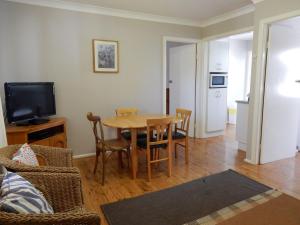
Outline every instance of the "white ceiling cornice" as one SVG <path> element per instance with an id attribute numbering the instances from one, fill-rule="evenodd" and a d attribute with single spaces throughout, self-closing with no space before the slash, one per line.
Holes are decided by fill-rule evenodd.
<path id="1" fill-rule="evenodd" d="M 230 19 L 249 13 L 255 10 L 255 8 L 253 5 L 249 5 L 222 15 L 214 17 L 205 21 L 192 20 L 174 17 L 170 17 L 151 14 L 133 11 L 102 7 L 94 5 L 67 1 L 61 0 L 5 0 L 7 1 L 26 4 L 48 7 L 61 9 L 80 12 L 104 15 L 118 17 L 148 21 L 164 23 L 175 24 L 189 26 L 200 27 L 204 27 Z M 254 0 L 257 1 L 264 1 L 262 0 Z"/>
<path id="2" fill-rule="evenodd" d="M 231 19 L 236 18 L 236 17 L 244 15 L 254 11 L 255 9 L 256 8 L 252 5 L 248 5 L 248 6 L 243 7 L 239 9 L 232 11 L 222 15 L 214 17 L 203 22 L 201 23 L 202 27 L 205 27 L 218 23 Z"/>
<path id="3" fill-rule="evenodd" d="M 49 7 L 68 10 L 73 11 L 89 13 L 118 17 L 133 19 L 143 20 L 155 22 L 161 22 L 166 23 L 183 25 L 199 27 L 201 26 L 198 21 L 184 19 L 173 17 L 169 17 L 150 14 L 132 11 L 127 10 L 123 10 L 110 8 L 87 4 L 78 3 L 60 0 L 8 0 L 6 1 L 28 4 Z"/>
<path id="4" fill-rule="evenodd" d="M 256 4 L 265 0 L 250 0 L 254 3 L 252 4 Z"/>

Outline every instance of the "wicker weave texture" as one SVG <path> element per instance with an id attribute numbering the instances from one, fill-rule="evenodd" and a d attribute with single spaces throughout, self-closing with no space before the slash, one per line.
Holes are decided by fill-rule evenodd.
<path id="1" fill-rule="evenodd" d="M 19 214 L 0 212 L 0 224 L 3 225 L 67 225 L 100 225 L 100 219 L 97 214 L 86 211 L 83 207 L 81 180 L 79 174 L 67 173 L 40 173 L 20 172 L 19 174 L 33 184 L 38 189 L 43 192 L 46 198 L 52 206 L 55 212 L 54 214 Z M 0 175 L 0 179 L 1 181 L 4 175 Z"/>
<path id="2" fill-rule="evenodd" d="M 47 161 L 47 166 L 41 166 L 37 167 L 24 165 L 25 164 L 20 164 L 12 160 L 13 155 L 22 145 L 10 145 L 0 149 L 0 164 L 6 167 L 8 170 L 16 172 L 50 172 L 73 173 L 79 173 L 79 169 L 72 167 L 72 151 L 69 149 L 50 147 L 47 146 L 31 145 L 30 146 L 34 152 L 38 155 L 42 156 Z"/>

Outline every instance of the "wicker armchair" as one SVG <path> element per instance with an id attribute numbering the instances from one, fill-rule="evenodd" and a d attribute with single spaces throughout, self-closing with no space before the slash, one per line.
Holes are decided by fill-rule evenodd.
<path id="1" fill-rule="evenodd" d="M 13 172 L 49 172 L 72 173 L 79 173 L 78 169 L 72 166 L 72 151 L 69 149 L 60 148 L 44 146 L 36 145 L 30 145 L 30 146 L 37 156 L 42 158 L 45 162 L 46 166 L 29 166 L 22 164 L 16 162 L 12 160 L 13 155 L 22 145 L 10 145 L 0 149 L 0 164 L 4 166 L 9 170 Z"/>
<path id="2" fill-rule="evenodd" d="M 69 173 L 40 173 L 20 172 L 19 174 L 30 182 L 43 193 L 47 200 L 52 206 L 54 210 L 55 214 L 19 214 L 0 212 L 0 224 L 11 225 L 100 225 L 100 220 L 99 215 L 88 211 L 83 208 L 83 203 L 81 183 L 81 179 L 79 174 Z M 0 175 L 0 180 L 3 180 L 3 175 Z"/>

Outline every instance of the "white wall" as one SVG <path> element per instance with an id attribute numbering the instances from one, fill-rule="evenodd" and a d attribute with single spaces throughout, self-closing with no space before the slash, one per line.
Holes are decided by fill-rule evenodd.
<path id="1" fill-rule="evenodd" d="M 247 64 L 246 71 L 245 88 L 245 97 L 248 98 L 250 93 L 251 84 L 252 66 L 253 49 L 253 40 L 249 40 L 247 46 Z"/>
<path id="2" fill-rule="evenodd" d="M 68 145 L 74 150 L 75 155 L 95 152 L 93 136 L 90 126 L 86 118 L 86 112 L 91 111 L 105 117 L 110 117 L 114 115 L 114 110 L 118 107 L 138 107 L 142 113 L 162 113 L 162 78 L 162 68 L 163 36 L 183 37 L 197 39 L 201 36 L 201 28 L 151 22 L 91 14 L 8 2 L 0 0 L 0 89 L 3 97 L 3 83 L 7 81 L 54 81 L 56 89 L 57 111 L 58 116 L 63 116 L 67 118 Z M 92 39 L 118 40 L 120 49 L 120 72 L 116 74 L 93 74 L 92 45 Z M 112 129 L 105 133 L 107 138 L 112 137 L 116 130 Z"/>
<path id="3" fill-rule="evenodd" d="M 251 41 L 246 40 L 242 40 L 230 39 L 229 44 L 230 42 L 229 55 L 229 62 L 228 85 L 227 101 L 228 111 L 228 122 L 232 124 L 236 124 L 236 111 L 237 107 L 236 100 L 246 100 L 246 90 L 249 73 L 248 74 L 249 62 L 248 58 L 249 54 L 249 48 Z"/>
<path id="4" fill-rule="evenodd" d="M 3 115 L 2 105 L 1 96 L 0 98 L 0 148 L 6 146 L 7 144 L 6 133 L 5 129 L 5 125 Z"/>
<path id="5" fill-rule="evenodd" d="M 300 119 L 299 117 L 298 124 L 298 128 L 297 141 L 297 148 L 299 152 L 300 150 Z"/>

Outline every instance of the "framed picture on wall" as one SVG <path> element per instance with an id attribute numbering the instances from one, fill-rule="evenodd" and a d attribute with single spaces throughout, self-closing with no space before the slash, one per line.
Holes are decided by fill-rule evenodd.
<path id="1" fill-rule="evenodd" d="M 94 72 L 97 73 L 118 73 L 119 71 L 119 59 L 118 52 L 119 54 L 118 46 L 118 42 L 116 41 L 102 40 L 98 40 L 94 39 L 93 42 L 93 62 Z"/>

